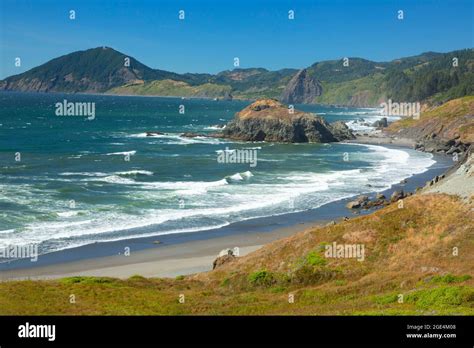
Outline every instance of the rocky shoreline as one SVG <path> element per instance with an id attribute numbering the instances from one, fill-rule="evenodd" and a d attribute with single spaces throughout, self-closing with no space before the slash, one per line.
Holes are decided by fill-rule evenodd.
<path id="1" fill-rule="evenodd" d="M 322 143 L 331 142 L 344 142 L 364 144 L 391 145 L 411 148 L 420 151 L 445 155 L 453 157 L 453 166 L 444 174 L 436 176 L 411 192 L 400 190 L 394 191 L 389 199 L 380 193 L 371 198 L 363 194 L 345 206 L 356 214 L 362 209 L 366 210 L 389 205 L 417 193 L 433 190 L 435 186 L 445 185 L 447 177 L 457 171 L 459 176 L 464 175 L 458 171 L 467 162 L 471 163 L 468 167 L 463 169 L 469 174 L 472 169 L 472 147 L 469 135 L 459 134 L 458 129 L 465 124 L 456 120 L 449 120 L 447 128 L 444 119 L 407 120 L 417 122 L 413 127 L 396 127 L 401 123 L 406 123 L 407 119 L 395 122 L 389 125 L 386 118 L 377 121 L 371 125 L 378 128 L 375 132 L 361 134 L 354 132 L 342 121 L 331 123 L 316 115 L 296 110 L 290 106 L 285 105 L 274 99 L 260 99 L 245 108 L 235 115 L 234 119 L 222 126 L 222 132 L 212 134 L 184 133 L 180 136 L 189 138 L 200 137 L 206 137 L 226 138 L 243 141 L 262 141 L 295 143 L 308 142 Z M 461 121 L 472 122 L 473 116 L 469 114 L 461 117 Z M 164 134 L 159 132 L 147 132 L 147 136 L 155 136 Z M 455 188 L 454 192 L 463 197 L 459 188 Z M 400 184 L 407 183 L 405 178 Z"/>

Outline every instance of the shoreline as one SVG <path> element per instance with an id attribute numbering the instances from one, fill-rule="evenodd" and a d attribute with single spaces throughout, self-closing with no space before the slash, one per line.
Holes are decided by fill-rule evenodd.
<path id="1" fill-rule="evenodd" d="M 352 140 L 346 140 L 345 143 L 364 144 L 377 145 L 386 146 L 386 145 L 390 146 L 394 146 L 402 148 L 406 148 L 415 149 L 416 141 L 412 139 L 406 138 L 402 138 L 388 135 L 384 133 L 372 133 L 369 135 L 356 135 L 356 139 Z"/>
<path id="2" fill-rule="evenodd" d="M 9 263 L 0 263 L 0 281 L 24 279 L 47 279 L 71 276 L 104 276 L 126 278 L 137 274 L 149 277 L 173 277 L 212 270 L 212 263 L 222 249 L 240 247 L 240 256 L 250 253 L 271 242 L 300 232 L 354 215 L 345 205 L 359 195 L 328 203 L 320 207 L 306 211 L 252 219 L 237 222 L 221 228 L 196 232 L 182 233 L 91 244 L 41 255 L 35 264 L 28 259 L 16 260 Z M 424 172 L 411 176 L 405 184 L 398 183 L 381 192 L 389 198 L 393 191 L 402 189 L 407 192 L 414 192 L 417 187 L 423 187 L 426 182 L 447 171 L 454 164 L 445 156 L 433 154 L 435 163 Z M 375 137 L 360 137 L 349 143 L 370 144 L 396 148 L 413 148 L 408 139 L 395 140 L 383 135 Z M 369 214 L 380 207 L 359 211 L 356 216 Z M 123 256 L 123 251 L 128 247 L 130 251 L 130 256 Z M 370 191 L 369 196 L 373 197 L 376 191 Z"/>
<path id="3" fill-rule="evenodd" d="M 158 250 L 154 248 L 132 252 L 128 256 L 120 255 L 86 259 L 79 261 L 55 264 L 36 268 L 26 268 L 0 272 L 0 281 L 11 280 L 38 279 L 51 279 L 75 276 L 88 276 L 126 278 L 136 275 L 147 277 L 172 277 L 208 271 L 212 269 L 212 263 L 217 258 L 219 251 L 226 248 L 239 247 L 239 256 L 243 256 L 258 249 L 264 245 L 278 239 L 290 236 L 307 229 L 323 225 L 321 221 L 314 224 L 304 224 L 304 229 L 300 230 L 301 226 L 293 226 L 274 230 L 270 233 L 264 232 L 256 232 L 244 234 L 236 234 L 204 240 L 190 241 L 164 246 Z"/>

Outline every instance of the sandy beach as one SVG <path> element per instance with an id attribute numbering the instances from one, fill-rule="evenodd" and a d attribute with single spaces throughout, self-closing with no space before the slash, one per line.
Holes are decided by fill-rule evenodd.
<path id="1" fill-rule="evenodd" d="M 387 136 L 386 134 L 378 132 L 374 132 L 367 135 L 356 135 L 356 139 L 352 140 L 348 140 L 345 142 L 350 143 L 366 144 L 377 145 L 394 145 L 394 146 L 411 148 L 413 149 L 416 143 L 413 139 L 399 137 L 393 136 Z"/>
<path id="2" fill-rule="evenodd" d="M 34 267 L 0 272 L 0 280 L 39 279 L 49 279 L 76 276 L 92 276 L 126 278 L 135 275 L 139 275 L 147 277 L 173 277 L 212 270 L 212 264 L 222 249 L 238 247 L 240 257 L 258 249 L 265 244 L 323 224 L 321 221 L 314 223 L 304 223 L 286 228 L 276 229 L 270 233 L 266 232 L 249 233 L 232 235 L 228 236 L 164 246 L 156 248 L 131 252 L 129 256 L 121 255 L 83 260 L 75 262 L 62 263 L 43 267 Z"/>

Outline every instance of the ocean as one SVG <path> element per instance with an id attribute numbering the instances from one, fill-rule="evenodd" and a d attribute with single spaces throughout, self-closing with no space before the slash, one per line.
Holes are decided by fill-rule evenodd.
<path id="1" fill-rule="evenodd" d="M 398 149 L 379 146 L 340 143 L 314 144 L 243 143 L 205 136 L 186 138 L 180 136 L 182 132 L 213 133 L 251 102 L 244 101 L 221 101 L 194 99 L 89 95 L 34 94 L 3 92 L 0 96 L 0 248 L 36 244 L 41 254 L 95 243 L 188 232 L 198 233 L 254 218 L 267 217 L 315 209 L 331 202 L 363 193 L 383 191 L 405 178 L 424 172 L 435 163 L 432 155 L 408 149 Z M 373 131 L 369 124 L 382 117 L 380 109 L 334 107 L 313 105 L 298 105 L 298 109 L 318 114 L 330 122 L 342 120 L 356 130 Z M 95 117 L 79 116 L 57 116 L 55 104 L 65 101 L 95 103 Z M 223 163 L 218 161 L 219 152 L 252 149 L 257 155 L 257 163 Z M 145 135 L 149 131 L 164 133 L 151 137 Z"/>

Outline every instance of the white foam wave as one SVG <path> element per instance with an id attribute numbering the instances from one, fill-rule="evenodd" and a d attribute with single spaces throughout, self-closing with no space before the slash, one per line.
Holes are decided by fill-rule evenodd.
<path id="1" fill-rule="evenodd" d="M 230 176 L 229 175 L 229 179 L 236 181 L 240 181 L 244 179 L 240 173 L 235 173 L 237 174 L 234 174 Z"/>
<path id="2" fill-rule="evenodd" d="M 222 130 L 226 128 L 226 125 L 222 125 L 224 126 L 209 126 L 204 128 L 204 129 L 209 130 Z"/>
<path id="3" fill-rule="evenodd" d="M 105 155 L 135 155 L 137 151 L 135 150 L 131 150 L 133 151 L 116 152 L 112 153 L 108 153 Z"/>
<path id="4" fill-rule="evenodd" d="M 137 134 L 128 135 L 125 137 L 140 138 L 148 138 L 161 141 L 165 144 L 170 145 L 176 145 L 199 144 L 223 144 L 228 142 L 221 139 L 210 137 L 203 136 L 187 137 L 182 136 L 182 134 L 170 133 L 158 134 L 160 135 L 147 136 L 147 133 L 139 133 Z"/>
<path id="5" fill-rule="evenodd" d="M 83 176 L 96 177 L 100 177 L 109 175 L 109 174 L 101 172 L 66 172 L 62 173 L 59 173 L 59 175 L 64 176 Z"/>
<path id="6" fill-rule="evenodd" d="M 0 234 L 6 233 L 4 234 L 8 233 L 12 233 L 15 232 L 15 229 L 10 229 L 6 230 L 2 230 L 1 229 Z"/>
<path id="7" fill-rule="evenodd" d="M 225 178 L 220 180 L 207 182 L 208 181 L 189 181 L 167 182 L 139 183 L 144 187 L 151 189 L 166 190 L 170 190 L 174 192 L 179 195 L 192 195 L 205 194 L 210 190 L 218 187 L 228 185 L 228 182 Z"/>
<path id="8" fill-rule="evenodd" d="M 104 177 L 97 180 L 103 181 L 108 183 L 117 184 L 136 184 L 136 183 L 133 179 L 125 178 L 122 177 L 117 175 L 112 175 L 105 177 Z"/>
<path id="9" fill-rule="evenodd" d="M 78 215 L 79 212 L 77 211 L 66 211 L 64 212 L 60 212 L 56 213 L 58 216 L 63 217 L 70 217 Z"/>
<path id="10" fill-rule="evenodd" d="M 143 175 L 152 176 L 154 173 L 150 171 L 142 170 L 130 170 L 132 171 L 118 172 L 114 173 L 117 175 L 124 176 L 128 176 Z"/>

